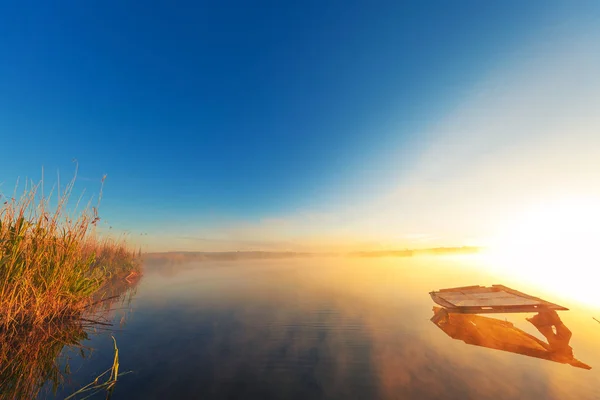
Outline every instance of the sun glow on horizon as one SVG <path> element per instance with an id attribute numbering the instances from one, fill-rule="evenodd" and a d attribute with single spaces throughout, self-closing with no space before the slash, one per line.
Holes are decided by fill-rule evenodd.
<path id="1" fill-rule="evenodd" d="M 597 276 L 594 272 L 600 265 L 600 202 L 596 199 L 564 199 L 539 205 L 522 214 L 516 222 L 508 224 L 492 243 L 487 254 L 490 267 L 500 273 L 539 286 L 573 300 L 600 309 L 600 293 L 597 289 L 598 283 Z"/>

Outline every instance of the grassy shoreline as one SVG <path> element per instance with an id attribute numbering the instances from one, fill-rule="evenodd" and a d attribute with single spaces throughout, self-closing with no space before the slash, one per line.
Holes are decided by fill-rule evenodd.
<path id="1" fill-rule="evenodd" d="M 96 208 L 89 204 L 80 212 L 72 211 L 75 215 L 70 215 L 67 205 L 73 189 L 75 177 L 57 197 L 56 206 L 51 207 L 51 195 L 45 198 L 41 192 L 42 182 L 29 186 L 19 198 L 2 198 L 0 208 L 0 330 L 37 326 L 58 321 L 79 318 L 88 307 L 102 295 L 102 289 L 109 281 L 141 275 L 140 260 L 124 241 L 99 237 L 95 228 L 99 219 Z"/>

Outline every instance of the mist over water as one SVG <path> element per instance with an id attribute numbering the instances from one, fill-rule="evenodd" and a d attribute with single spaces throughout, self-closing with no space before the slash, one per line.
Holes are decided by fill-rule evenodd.
<path id="1" fill-rule="evenodd" d="M 593 311 L 575 302 L 559 303 L 571 309 L 558 314 L 573 334 L 570 343 L 575 357 L 591 366 L 591 370 L 575 368 L 569 365 L 468 344 L 451 338 L 431 322 L 433 302 L 427 292 L 447 287 L 503 284 L 533 295 L 541 295 L 535 288 L 491 274 L 475 255 L 364 259 L 352 258 L 328 258 L 195 262 L 156 266 L 148 270 L 139 285 L 122 329 L 113 333 L 119 345 L 121 370 L 134 372 L 119 379 L 112 399 L 212 398 L 216 399 L 245 398 L 336 399 L 340 398 L 505 399 L 541 398 L 548 399 L 600 399 L 600 325 L 592 319 Z M 90 381 L 111 365 L 113 354 L 110 333 L 99 333 L 83 343 L 95 349 L 84 361 L 73 357 L 70 381 L 54 395 L 46 394 L 39 398 L 62 398 Z M 525 319 L 533 314 L 506 314 L 492 317 L 508 320 L 524 331 L 544 339 Z M 559 302 L 549 293 L 544 293 L 544 299 Z"/>

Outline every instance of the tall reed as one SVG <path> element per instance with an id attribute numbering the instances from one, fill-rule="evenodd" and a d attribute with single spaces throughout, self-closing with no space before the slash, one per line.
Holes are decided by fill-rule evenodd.
<path id="1" fill-rule="evenodd" d="M 129 250 L 124 242 L 99 238 L 94 229 L 99 219 L 97 209 L 89 204 L 81 211 L 68 211 L 68 203 L 73 191 L 75 177 L 61 194 L 59 187 L 54 207 L 51 203 L 52 195 L 43 196 L 43 182 L 28 185 L 20 198 L 5 198 L 0 209 L 0 330 L 26 326 L 31 326 L 79 316 L 89 304 L 93 295 L 112 277 L 140 269 L 134 253 Z"/>

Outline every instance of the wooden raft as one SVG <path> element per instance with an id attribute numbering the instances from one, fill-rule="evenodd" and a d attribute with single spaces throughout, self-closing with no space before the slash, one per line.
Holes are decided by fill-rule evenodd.
<path id="1" fill-rule="evenodd" d="M 443 289 L 429 293 L 434 302 L 443 307 L 450 313 L 476 314 L 489 313 L 507 313 L 530 312 L 539 312 L 545 310 L 566 311 L 569 309 L 561 306 L 507 287 L 503 285 L 492 285 L 491 287 L 477 286 L 471 286 Z"/>

